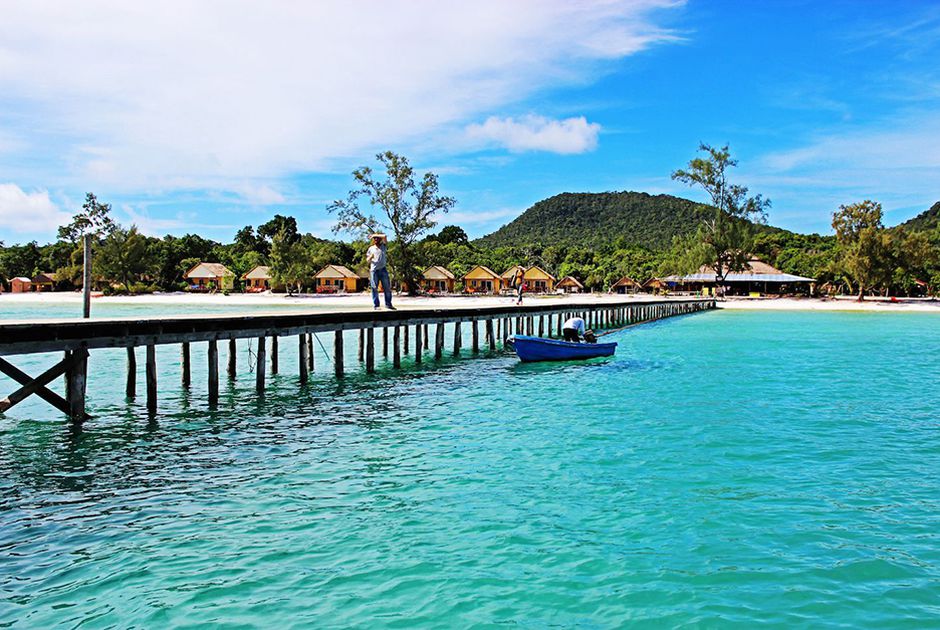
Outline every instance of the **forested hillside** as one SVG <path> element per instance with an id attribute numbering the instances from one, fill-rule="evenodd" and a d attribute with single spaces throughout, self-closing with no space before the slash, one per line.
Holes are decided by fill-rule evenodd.
<path id="1" fill-rule="evenodd" d="M 713 211 L 692 201 L 668 195 L 654 195 L 638 192 L 606 192 L 602 193 L 563 193 L 538 202 L 514 220 L 493 233 L 478 239 L 477 244 L 487 246 L 536 245 L 563 245 L 596 248 L 608 247 L 615 239 L 624 245 L 656 250 L 668 248 L 675 237 L 690 234 Z"/>
<path id="2" fill-rule="evenodd" d="M 932 206 L 932 207 L 913 218 L 905 222 L 900 224 L 900 226 L 914 231 L 932 231 L 940 227 L 940 200 Z"/>

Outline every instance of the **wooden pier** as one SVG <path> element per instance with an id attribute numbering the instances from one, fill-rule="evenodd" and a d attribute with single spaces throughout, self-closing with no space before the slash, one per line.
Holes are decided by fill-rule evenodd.
<path id="1" fill-rule="evenodd" d="M 78 423 L 87 419 L 88 357 L 91 350 L 125 347 L 127 354 L 126 395 L 131 398 L 137 395 L 137 347 L 144 347 L 146 404 L 149 414 L 156 414 L 158 402 L 156 345 L 180 344 L 181 387 L 191 386 L 191 343 L 207 342 L 208 382 L 208 402 L 217 405 L 219 395 L 218 342 L 228 340 L 227 374 L 233 378 L 237 371 L 235 339 L 256 339 L 254 367 L 256 392 L 263 395 L 268 373 L 278 374 L 281 337 L 297 337 L 299 383 L 305 384 L 314 370 L 313 334 L 333 333 L 333 372 L 338 379 L 344 377 L 346 360 L 344 330 L 358 330 L 358 358 L 367 373 L 375 372 L 376 338 L 380 333 L 382 358 L 387 360 L 391 351 L 393 368 L 401 368 L 402 356 L 414 353 L 414 363 L 421 363 L 433 347 L 433 359 L 443 359 L 447 324 L 453 327 L 452 353 L 459 357 L 464 350 L 463 326 L 470 325 L 470 353 L 477 355 L 483 348 L 493 351 L 515 333 L 560 338 L 563 321 L 574 314 L 583 317 L 589 328 L 602 331 L 715 308 L 714 299 L 672 299 L 650 300 L 631 299 L 615 302 L 596 301 L 507 305 L 449 309 L 429 309 L 171 317 L 143 319 L 73 319 L 49 321 L 0 323 L 0 371 L 21 386 L 0 402 L 0 413 L 35 394 Z M 28 375 L 2 356 L 62 352 L 62 359 L 37 377 Z M 61 376 L 65 381 L 65 397 L 49 389 L 48 385 Z"/>

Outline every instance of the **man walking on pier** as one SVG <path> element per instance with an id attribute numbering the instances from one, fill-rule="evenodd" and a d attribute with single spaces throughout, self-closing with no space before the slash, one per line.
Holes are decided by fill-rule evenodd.
<path id="1" fill-rule="evenodd" d="M 387 248 L 385 236 L 381 234 L 373 234 L 372 239 L 373 244 L 367 249 L 366 258 L 370 265 L 370 282 L 374 306 L 377 311 L 380 307 L 378 292 L 378 286 L 380 282 L 383 289 L 385 304 L 389 310 L 396 310 L 392 304 L 392 297 L 389 273 L 387 269 Z"/>

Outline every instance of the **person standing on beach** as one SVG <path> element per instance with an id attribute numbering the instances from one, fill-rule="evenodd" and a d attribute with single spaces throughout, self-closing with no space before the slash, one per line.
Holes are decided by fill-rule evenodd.
<path id="1" fill-rule="evenodd" d="M 516 271 L 513 281 L 513 285 L 517 293 L 517 299 L 516 304 L 521 306 L 523 298 L 523 293 L 525 289 L 524 272 L 520 266 Z"/>
<path id="2" fill-rule="evenodd" d="M 371 236 L 373 243 L 366 252 L 366 259 L 370 266 L 370 282 L 374 306 L 377 311 L 380 307 L 378 292 L 378 284 L 382 284 L 386 308 L 390 310 L 396 310 L 392 304 L 392 297 L 389 274 L 387 268 L 387 247 L 384 235 L 375 234 Z"/>

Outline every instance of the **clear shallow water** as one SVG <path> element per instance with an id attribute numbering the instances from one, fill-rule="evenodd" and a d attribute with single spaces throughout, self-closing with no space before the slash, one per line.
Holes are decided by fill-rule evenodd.
<path id="1" fill-rule="evenodd" d="M 525 627 L 706 626 L 937 627 L 940 607 L 940 317 L 916 314 L 714 312 L 656 323 L 616 334 L 620 347 L 614 360 L 580 364 L 520 365 L 512 357 L 454 361 L 369 376 L 353 373 L 341 384 L 330 378 L 328 359 L 317 346 L 317 378 L 304 390 L 296 385 L 295 343 L 282 339 L 281 374 L 272 379 L 264 402 L 255 399 L 242 345 L 239 379 L 224 385 L 218 411 L 205 406 L 205 372 L 196 371 L 190 394 L 178 389 L 177 349 L 159 348 L 161 415 L 148 423 L 142 401 L 123 402 L 122 354 L 96 351 L 91 364 L 93 420 L 77 435 L 42 404 L 25 403 L 0 422 L 0 625 L 117 627 L 219 624 L 290 627 L 519 625 Z M 202 349 L 194 345 L 194 368 L 203 368 Z"/>

